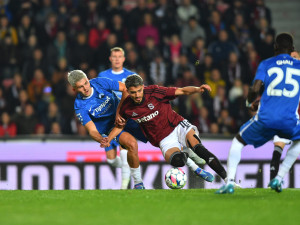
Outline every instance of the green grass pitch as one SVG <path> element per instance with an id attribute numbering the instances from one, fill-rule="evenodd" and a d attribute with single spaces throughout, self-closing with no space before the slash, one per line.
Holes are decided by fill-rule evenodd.
<path id="1" fill-rule="evenodd" d="M 47 225 L 87 225 L 91 224 L 104 225 L 146 225 L 150 224 L 157 225 L 204 225 L 208 224 L 225 225 L 245 225 L 249 224 L 276 225 L 296 225 L 300 224 L 300 189 L 284 189 L 282 193 L 277 193 L 268 189 L 237 189 L 233 195 L 218 195 L 214 194 L 215 190 L 209 189 L 192 189 L 188 190 L 80 190 L 76 191 L 72 190 L 54 191 L 55 190 L 43 191 L 0 191 L 0 225 Z"/>

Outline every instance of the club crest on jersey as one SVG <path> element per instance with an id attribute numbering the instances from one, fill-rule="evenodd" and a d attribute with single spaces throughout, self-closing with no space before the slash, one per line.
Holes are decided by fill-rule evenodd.
<path id="1" fill-rule="evenodd" d="M 137 115 L 134 111 L 132 114 L 132 117 L 138 116 L 138 113 Z"/>
<path id="2" fill-rule="evenodd" d="M 150 110 L 154 109 L 154 106 L 151 102 L 150 104 L 149 102 L 148 107 Z"/>

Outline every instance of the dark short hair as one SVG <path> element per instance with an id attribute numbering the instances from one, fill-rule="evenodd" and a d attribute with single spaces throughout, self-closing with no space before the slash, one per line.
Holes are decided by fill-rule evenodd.
<path id="1" fill-rule="evenodd" d="M 291 34 L 287 33 L 281 33 L 276 37 L 275 41 L 274 48 L 276 54 L 285 53 L 290 53 L 295 50 L 294 49 L 293 38 Z"/>
<path id="2" fill-rule="evenodd" d="M 128 90 L 131 87 L 135 87 L 143 85 L 143 80 L 140 76 L 136 74 L 131 74 L 133 75 L 130 75 L 126 78 L 125 85 Z"/>

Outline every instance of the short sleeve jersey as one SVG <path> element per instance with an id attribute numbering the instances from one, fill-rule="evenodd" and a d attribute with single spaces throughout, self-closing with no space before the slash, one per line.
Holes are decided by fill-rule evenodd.
<path id="1" fill-rule="evenodd" d="M 130 75 L 135 74 L 135 73 L 125 68 L 123 68 L 123 70 L 119 72 L 115 72 L 111 69 L 106 70 L 99 73 L 98 76 L 99 77 L 103 77 L 111 79 L 117 81 L 121 81 L 119 82 L 125 83 L 126 78 Z M 120 91 L 116 91 L 117 96 L 120 98 L 122 97 L 122 93 Z"/>
<path id="2" fill-rule="evenodd" d="M 261 80 L 264 84 L 264 91 L 261 98 L 259 108 L 257 114 L 257 119 L 261 120 L 268 127 L 276 129 L 288 128 L 296 125 L 299 118 L 297 111 L 298 109 L 300 94 L 299 89 L 300 85 L 300 60 L 295 59 L 287 54 L 281 54 L 265 60 L 261 62 L 257 70 L 256 75 L 254 80 Z"/>
<path id="3" fill-rule="evenodd" d="M 123 118 L 128 119 L 132 119 L 137 122 L 140 126 L 145 135 L 153 146 L 159 147 L 160 141 L 169 135 L 180 122 L 184 120 L 184 118 L 175 112 L 170 105 L 169 101 L 176 98 L 175 93 L 176 88 L 172 87 L 160 87 L 156 85 L 152 85 L 144 88 L 144 95 L 143 100 L 141 104 L 137 104 L 128 96 L 124 101 L 122 105 L 120 110 L 120 114 Z"/>
<path id="4" fill-rule="evenodd" d="M 119 101 L 118 97 L 112 92 L 119 90 L 119 83 L 110 79 L 104 78 L 96 78 L 90 80 L 90 84 L 92 88 L 92 92 L 91 96 L 85 98 L 78 94 L 75 100 L 74 107 L 76 115 L 82 124 L 85 125 L 90 121 L 94 122 L 100 134 L 107 134 L 111 130 L 114 125 L 116 111 Z"/>

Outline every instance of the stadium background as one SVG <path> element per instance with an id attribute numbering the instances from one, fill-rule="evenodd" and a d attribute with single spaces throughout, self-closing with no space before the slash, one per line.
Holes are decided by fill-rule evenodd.
<path id="1" fill-rule="evenodd" d="M 104 153 L 87 135 L 85 130 L 75 118 L 73 108 L 74 94 L 66 79 L 66 71 L 79 68 L 85 71 L 90 78 L 96 77 L 99 72 L 110 67 L 108 59 L 110 47 L 122 46 L 126 53 L 125 67 L 140 74 L 147 84 L 157 84 L 169 86 L 183 86 L 207 83 L 214 89 L 208 94 L 183 97 L 173 102 L 174 108 L 191 122 L 198 126 L 205 144 L 209 144 L 210 149 L 225 163 L 231 139 L 238 130 L 239 126 L 250 118 L 252 114 L 245 107 L 244 101 L 259 62 L 264 59 L 273 55 L 273 39 L 278 32 L 291 32 L 295 37 L 296 50 L 299 45 L 299 33 L 298 29 L 300 3 L 295 0 L 289 0 L 282 4 L 278 0 L 219 1 L 215 0 L 183 1 L 150 1 L 115 0 L 99 1 L 71 0 L 30 0 L 20 1 L 0 1 L 0 112 L 1 116 L 0 135 L 0 189 L 112 189 L 120 187 L 120 171 L 109 167 L 104 161 Z M 268 163 L 273 147 L 271 142 L 261 148 L 244 153 L 239 178 L 243 187 L 265 187 L 268 180 Z M 161 188 L 164 171 L 170 167 L 163 162 L 160 151 L 149 145 L 140 145 L 145 184 L 150 188 Z M 286 187 L 300 187 L 298 161 L 285 182 Z M 209 188 L 220 187 L 219 179 L 209 187 L 189 174 L 190 178 L 187 187 L 192 188 L 202 187 Z"/>

